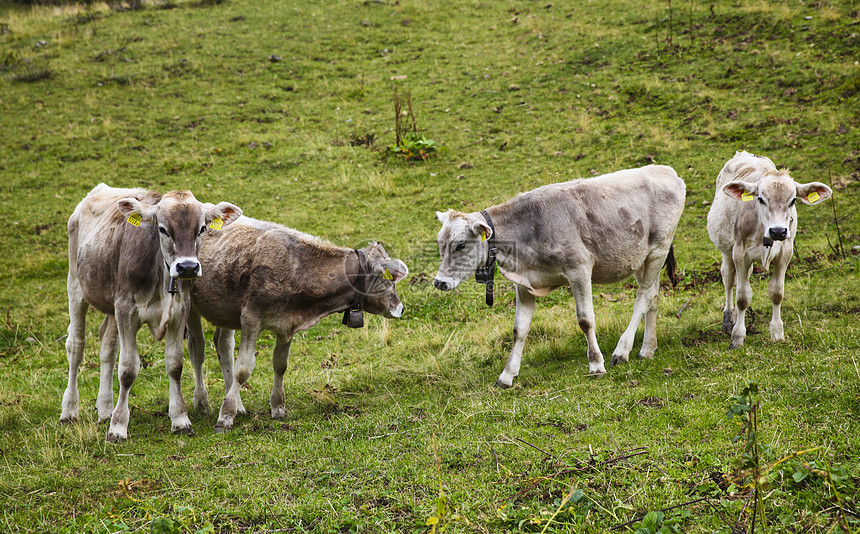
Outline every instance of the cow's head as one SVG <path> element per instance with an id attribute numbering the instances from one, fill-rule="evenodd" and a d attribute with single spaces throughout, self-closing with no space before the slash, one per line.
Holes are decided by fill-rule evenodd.
<path id="1" fill-rule="evenodd" d="M 731 181 L 723 187 L 724 193 L 740 202 L 756 202 L 760 220 L 764 228 L 764 235 L 775 241 L 780 241 L 794 237 L 791 232 L 796 226 L 797 215 L 795 204 L 798 198 L 803 204 L 814 205 L 821 203 L 832 195 L 832 190 L 825 184 L 818 182 L 800 184 L 794 181 L 785 170 L 767 173 L 758 183 L 739 181 Z"/>
<path id="2" fill-rule="evenodd" d="M 395 284 L 408 275 L 408 268 L 402 260 L 390 258 L 382 245 L 374 242 L 361 250 L 365 253 L 367 274 L 364 281 L 365 287 L 364 309 L 368 312 L 390 318 L 398 318 L 402 316 L 404 307 L 399 298 L 396 289 Z"/>
<path id="3" fill-rule="evenodd" d="M 476 270 L 486 262 L 488 253 L 488 246 L 487 241 L 492 235 L 493 231 L 481 214 L 465 214 L 452 210 L 446 212 L 435 212 L 442 225 L 437 237 L 441 260 L 440 266 L 434 281 L 435 288 L 445 291 L 453 289 L 463 280 L 474 274 Z"/>
<path id="4" fill-rule="evenodd" d="M 189 191 L 173 191 L 165 194 L 157 204 L 149 204 L 130 197 L 119 200 L 117 204 L 118 209 L 127 218 L 137 218 L 138 222 L 145 221 L 157 227 L 161 254 L 172 278 L 195 278 L 201 276 L 202 269 L 198 260 L 198 254 L 203 235 L 215 220 L 213 227 L 223 227 L 238 219 L 242 212 L 237 206 L 227 202 L 222 202 L 217 205 L 200 203 Z"/>

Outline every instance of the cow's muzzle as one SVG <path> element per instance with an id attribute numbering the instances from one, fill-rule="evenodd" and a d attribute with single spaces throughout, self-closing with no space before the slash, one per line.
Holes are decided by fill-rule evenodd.
<path id="1" fill-rule="evenodd" d="M 185 279 L 198 277 L 201 273 L 200 262 L 193 260 L 184 260 L 175 263 L 176 277 Z"/>
<path id="2" fill-rule="evenodd" d="M 447 281 L 436 278 L 435 280 L 434 278 L 434 286 L 438 289 L 443 291 L 447 291 L 453 288 L 453 284 Z"/>
<path id="3" fill-rule="evenodd" d="M 781 241 L 785 240 L 788 236 L 788 228 L 781 226 L 774 226 L 769 229 L 768 234 L 770 238 L 776 241 Z"/>

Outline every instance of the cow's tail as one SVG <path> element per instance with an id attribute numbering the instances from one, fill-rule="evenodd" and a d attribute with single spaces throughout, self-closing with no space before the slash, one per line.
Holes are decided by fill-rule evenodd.
<path id="1" fill-rule="evenodd" d="M 669 246 L 670 248 L 663 267 L 666 267 L 667 274 L 671 282 L 674 288 L 680 281 L 680 277 L 678 276 L 676 260 L 674 256 L 674 249 L 673 244 Z"/>

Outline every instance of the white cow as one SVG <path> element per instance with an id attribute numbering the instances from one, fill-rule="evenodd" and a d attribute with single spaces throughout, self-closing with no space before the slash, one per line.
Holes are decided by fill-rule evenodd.
<path id="1" fill-rule="evenodd" d="M 174 191 L 162 194 L 142 189 L 116 189 L 100 183 L 78 205 L 68 222 L 69 256 L 68 292 L 70 320 L 66 345 L 69 368 L 68 386 L 63 396 L 61 422 L 71 422 L 79 417 L 79 396 L 77 379 L 85 345 L 85 317 L 90 304 L 107 316 L 100 328 L 101 381 L 96 405 L 100 420 L 111 420 L 106 440 L 116 443 L 127 439 L 129 392 L 138 374 L 140 362 L 136 341 L 137 330 L 146 323 L 156 339 L 165 338 L 165 362 L 170 384 L 169 409 L 172 432 L 191 433 L 191 425 L 180 387 L 183 351 L 183 334 L 190 305 L 192 279 L 199 277 L 202 271 L 197 255 L 207 225 L 219 219 L 223 225 L 228 225 L 242 214 L 239 208 L 227 202 L 203 206 L 189 191 Z M 119 398 L 114 409 L 112 383 L 118 343 L 120 348 L 118 373 L 120 384 Z"/>
<path id="2" fill-rule="evenodd" d="M 577 319 L 587 338 L 590 374 L 605 374 L 603 355 L 597 345 L 591 283 L 613 283 L 635 276 L 639 286 L 630 323 L 620 338 L 610 361 L 613 365 L 627 361 L 639 322 L 645 315 L 645 330 L 640 357 L 651 358 L 656 350 L 656 321 L 660 270 L 666 264 L 672 277 L 675 269 L 672 240 L 685 203 L 685 184 L 670 166 L 651 165 L 644 168 L 624 170 L 598 177 L 548 185 L 520 195 L 507 202 L 477 213 L 436 212 L 442 226 L 437 237 L 442 262 L 433 284 L 440 290 L 451 290 L 483 265 L 492 270 L 494 257 L 503 276 L 516 284 L 517 304 L 514 329 L 514 346 L 506 366 L 495 385 L 509 388 L 520 369 L 522 351 L 534 311 L 536 296 L 545 296 L 560 286 L 569 285 L 575 299 Z"/>
<path id="3" fill-rule="evenodd" d="M 771 340 L 784 341 L 783 322 L 779 313 L 783 299 L 785 273 L 793 253 L 793 243 L 797 227 L 796 199 L 807 205 L 817 205 L 833 195 L 831 189 L 823 183 L 815 182 L 800 184 L 794 181 L 786 170 L 778 170 L 769 158 L 740 151 L 725 164 L 717 178 L 715 197 L 708 215 L 708 232 L 712 241 L 722 253 L 721 273 L 725 291 L 722 331 L 731 334 L 730 348 L 742 346 L 746 337 L 745 312 L 751 303 L 752 292 L 749 280 L 754 262 L 760 262 L 767 271 L 772 262 L 775 268 L 769 283 L 769 296 L 772 303 L 772 318 L 770 324 Z M 736 285 L 736 300 L 732 299 L 732 292 Z"/>

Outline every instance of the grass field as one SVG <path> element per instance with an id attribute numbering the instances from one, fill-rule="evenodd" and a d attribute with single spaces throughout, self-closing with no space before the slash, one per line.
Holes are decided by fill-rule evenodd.
<path id="1" fill-rule="evenodd" d="M 11 532 L 721 532 L 860 532 L 860 408 L 859 257 L 849 253 L 860 241 L 860 5 L 852 0 L 787 2 L 463 1 L 158 1 L 141 6 L 27 7 L 0 0 L 0 426 L 0 530 Z M 108 445 L 93 408 L 98 386 L 98 314 L 91 311 L 81 380 L 82 421 L 60 426 L 60 400 L 66 383 L 66 220 L 85 193 L 102 180 L 112 185 L 191 190 L 204 202 L 232 201 L 255 218 L 272 220 L 353 248 L 378 239 L 412 271 L 398 289 L 407 313 L 398 321 L 371 317 L 363 330 L 346 330 L 335 315 L 296 337 L 286 381 L 287 421 L 269 419 L 272 336 L 262 336 L 256 370 L 242 396 L 249 411 L 227 435 L 212 431 L 224 387 L 212 346 L 207 347 L 206 375 L 215 413 L 190 413 L 196 436 L 171 436 L 162 346 L 145 329 L 138 334 L 144 366 L 133 389 L 128 443 Z M 435 291 L 437 210 L 476 211 L 543 184 L 653 163 L 672 165 L 687 183 L 687 203 L 674 244 L 684 281 L 662 291 L 656 358 L 611 368 L 603 378 L 588 377 L 585 347 L 568 290 L 539 300 L 520 375 L 510 391 L 492 388 L 512 346 L 513 285 L 500 281 L 494 308 L 484 306 L 481 286 L 468 282 L 452 294 Z M 819 207 L 800 206 L 796 249 L 786 285 L 785 343 L 769 342 L 767 278 L 756 272 L 746 347 L 728 351 L 729 337 L 720 333 L 722 291 L 716 250 L 707 237 L 705 219 L 720 167 L 739 149 L 768 156 L 799 180 L 832 183 L 835 197 Z M 418 130 L 443 149 L 425 162 L 409 163 L 384 155 L 394 140 L 393 91 L 410 95 Z M 608 356 L 628 321 L 636 288 L 620 284 L 594 287 L 598 341 Z M 756 433 L 738 439 L 743 420 L 726 416 L 731 408 L 757 417 Z M 183 391 L 190 404 L 193 377 L 187 364 Z"/>

